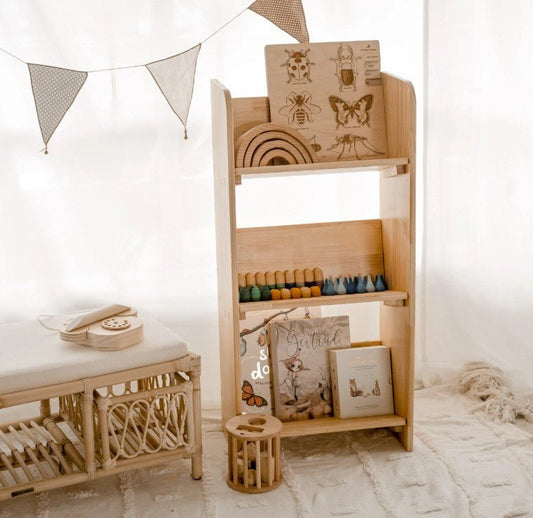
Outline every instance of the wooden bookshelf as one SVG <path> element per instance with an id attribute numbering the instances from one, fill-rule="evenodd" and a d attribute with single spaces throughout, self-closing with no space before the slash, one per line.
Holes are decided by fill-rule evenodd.
<path id="1" fill-rule="evenodd" d="M 218 282 L 220 357 L 223 421 L 242 413 L 241 389 L 239 320 L 248 312 L 269 309 L 376 302 L 380 303 L 380 331 L 376 341 L 390 347 L 394 395 L 395 415 L 349 419 L 325 418 L 283 423 L 282 437 L 385 427 L 393 429 L 406 450 L 412 450 L 413 432 L 415 257 L 415 97 L 411 83 L 382 72 L 389 158 L 385 159 L 241 168 L 235 168 L 235 151 L 238 138 L 250 128 L 269 121 L 269 106 L 267 97 L 232 98 L 229 90 L 215 79 L 212 83 L 213 139 Z M 379 219 L 251 228 L 237 228 L 235 203 L 236 189 L 246 189 L 245 179 L 301 175 L 304 182 L 306 174 L 352 173 L 373 169 L 380 175 L 379 200 Z M 260 272 L 320 266 L 324 272 L 342 272 L 347 275 L 384 273 L 390 290 L 382 292 L 287 300 L 238 303 L 238 273 Z"/>

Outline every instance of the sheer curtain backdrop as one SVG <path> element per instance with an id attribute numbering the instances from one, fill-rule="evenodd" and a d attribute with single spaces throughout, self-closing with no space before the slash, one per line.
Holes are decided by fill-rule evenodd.
<path id="1" fill-rule="evenodd" d="M 263 47 L 267 44 L 295 42 L 266 19 L 248 11 L 205 44 L 199 55 L 195 90 L 189 118 L 189 140 L 183 140 L 183 130 L 147 70 L 141 68 L 90 74 L 84 87 L 49 143 L 49 155 L 44 155 L 26 66 L 0 52 L 0 322 L 9 322 L 120 301 L 148 311 L 184 336 L 203 359 L 202 387 L 205 408 L 219 406 L 219 379 L 215 245 L 211 150 L 211 123 L 209 81 L 214 76 L 229 87 L 234 97 L 266 95 Z M 180 0 L 141 1 L 73 0 L 3 0 L 0 4 L 0 46 L 27 61 L 82 70 L 146 63 L 190 48 L 226 22 L 251 2 L 242 0 L 187 2 Z M 312 41 L 381 40 L 382 69 L 413 81 L 421 100 L 423 0 L 333 1 L 303 0 Z M 362 175 L 356 179 L 344 177 L 312 178 L 295 184 L 291 178 L 282 187 L 296 189 L 301 200 L 321 199 L 321 203 L 298 203 L 298 210 L 288 214 L 289 221 L 330 220 L 353 217 L 377 217 L 374 199 L 363 200 L 356 194 L 361 185 L 376 184 L 377 174 Z M 257 182 L 238 201 L 242 208 L 257 206 L 257 197 L 276 200 L 281 185 Z M 360 308 L 363 318 L 354 331 L 360 338 L 373 338 L 377 324 L 376 307 Z M 264 223 L 264 215 L 252 211 L 249 219 L 238 221 L 244 227 Z M 266 222 L 277 223 L 276 214 Z"/>
<path id="2" fill-rule="evenodd" d="M 481 359 L 502 367 L 515 381 L 532 386 L 530 370 L 533 366 L 533 178 L 533 3 L 528 0 L 501 1 L 497 0 L 429 0 L 427 12 L 427 148 L 423 262 L 424 304 L 421 315 L 421 346 L 424 362 L 435 370 L 458 367 L 464 361 Z"/>

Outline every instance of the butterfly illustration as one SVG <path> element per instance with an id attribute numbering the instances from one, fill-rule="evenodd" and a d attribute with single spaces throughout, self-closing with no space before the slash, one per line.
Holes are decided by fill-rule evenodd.
<path id="1" fill-rule="evenodd" d="M 348 123 L 349 119 L 356 119 L 359 126 L 366 126 L 370 127 L 369 120 L 369 111 L 372 105 L 373 99 L 373 94 L 369 94 L 362 97 L 358 100 L 351 103 L 343 100 L 341 98 L 334 96 L 329 96 L 329 102 L 331 107 L 335 114 L 335 119 L 337 123 L 337 130 L 340 126 L 344 126 Z"/>
<path id="2" fill-rule="evenodd" d="M 242 387 L 242 400 L 246 402 L 248 406 L 255 406 L 259 407 L 266 406 L 268 403 L 266 399 L 261 396 L 254 394 L 253 388 L 250 382 L 244 379 Z"/>

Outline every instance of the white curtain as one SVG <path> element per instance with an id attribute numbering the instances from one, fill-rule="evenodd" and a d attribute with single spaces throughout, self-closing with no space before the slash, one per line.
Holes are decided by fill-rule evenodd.
<path id="1" fill-rule="evenodd" d="M 212 174 L 209 78 L 216 77 L 229 87 L 234 97 L 266 95 L 263 46 L 269 44 L 295 41 L 262 17 L 247 11 L 206 43 L 199 56 L 195 91 L 189 118 L 189 140 L 183 140 L 183 129 L 144 67 L 90 74 L 81 92 L 49 143 L 49 155 L 44 155 L 26 66 L 0 52 L 0 323 L 33 318 L 40 314 L 54 314 L 111 302 L 123 302 L 149 312 L 180 333 L 203 358 L 202 388 L 205 408 L 219 406 L 219 378 L 215 246 Z M 174 0 L 109 2 L 105 0 L 58 2 L 54 0 L 3 0 L 0 4 L 0 46 L 29 62 L 86 70 L 146 63 L 191 48 L 251 3 L 245 0 L 189 2 Z M 422 0 L 339 1 L 303 0 L 312 41 L 380 39 L 383 69 L 412 80 L 419 91 L 422 84 Z M 354 215 L 341 211 L 339 201 L 350 203 L 349 189 L 359 193 L 355 180 L 332 177 L 328 180 L 309 177 L 305 184 L 290 185 L 304 201 L 320 195 L 323 204 L 300 204 L 296 217 L 301 220 L 329 220 L 341 217 L 376 217 L 377 211 L 355 194 Z M 255 183 L 239 202 L 243 208 L 252 206 L 257 197 L 275 197 L 279 185 Z M 372 333 L 377 324 L 376 308 L 368 308 L 360 333 Z M 264 224 L 257 212 L 248 211 L 249 217 L 238 222 L 242 225 Z M 356 181 L 374 184 L 377 177 L 374 173 Z"/>
<path id="2" fill-rule="evenodd" d="M 485 360 L 502 367 L 514 381 L 531 384 L 530 370 L 533 365 L 533 178 L 533 3 L 528 0 L 501 1 L 497 0 L 428 0 L 427 16 L 427 149 L 422 286 L 423 301 L 420 345 L 425 363 L 432 371 L 459 367 L 464 361 Z"/>

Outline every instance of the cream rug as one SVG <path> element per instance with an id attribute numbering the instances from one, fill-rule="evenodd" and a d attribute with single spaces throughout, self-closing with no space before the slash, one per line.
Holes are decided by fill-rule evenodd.
<path id="1" fill-rule="evenodd" d="M 283 472 L 285 483 L 275 491 L 259 495 L 242 494 L 229 489 L 225 483 L 226 466 L 225 440 L 215 419 L 206 416 L 204 427 L 204 480 L 194 482 L 189 475 L 189 462 L 180 461 L 150 469 L 140 470 L 67 488 L 0 503 L 0 518 L 115 518 L 219 517 L 254 518 L 314 517 L 409 518 L 417 517 L 440 518 L 502 518 L 533 517 L 533 427 L 525 425 L 497 424 L 478 411 L 474 411 L 475 403 L 449 385 L 416 391 L 415 450 L 407 454 L 387 430 L 332 434 L 283 440 Z"/>

